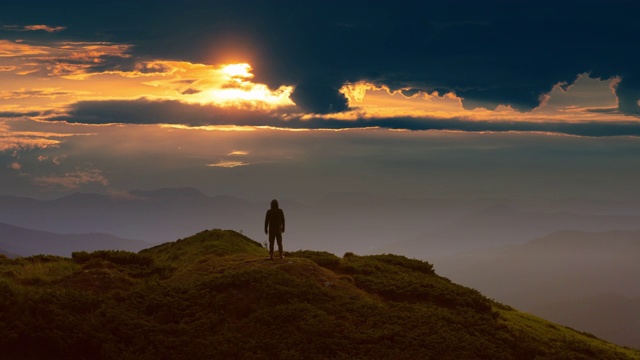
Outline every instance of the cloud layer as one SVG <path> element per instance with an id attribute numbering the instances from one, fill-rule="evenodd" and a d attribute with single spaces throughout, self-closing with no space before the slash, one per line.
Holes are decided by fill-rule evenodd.
<path id="1" fill-rule="evenodd" d="M 462 98 L 464 108 L 508 106 L 519 111 L 529 111 L 538 106 L 543 98 L 558 82 L 570 84 L 582 73 L 605 79 L 618 76 L 621 80 L 616 89 L 620 112 L 640 116 L 640 74 L 636 61 L 640 50 L 634 45 L 640 34 L 640 22 L 636 21 L 640 5 L 633 1 L 590 1 L 586 3 L 574 1 L 481 1 L 412 1 L 394 4 L 361 1 L 339 2 L 290 2 L 277 4 L 256 1 L 220 1 L 215 4 L 195 3 L 188 6 L 163 6 L 146 2 L 126 3 L 111 2 L 90 7 L 75 7 L 64 1 L 39 7 L 38 17 L 19 4 L 13 5 L 9 24 L 60 24 L 66 27 L 63 34 L 87 41 L 102 40 L 136 45 L 132 53 L 137 56 L 164 59 L 179 59 L 196 63 L 248 62 L 255 68 L 256 81 L 277 88 L 282 85 L 296 85 L 292 98 L 306 112 L 328 113 L 346 111 L 346 100 L 338 90 L 344 83 L 364 81 L 410 92 L 419 89 L 428 93 L 453 93 Z M 43 31 L 28 31 L 35 36 L 60 27 L 51 25 L 39 25 Z M 114 67 L 125 59 L 115 57 L 112 63 L 103 58 L 105 65 Z M 5 28 L 6 33 L 18 33 Z"/>
<path id="2" fill-rule="evenodd" d="M 536 132 L 595 137 L 606 136 L 640 136 L 640 121 L 617 122 L 605 121 L 591 121 L 587 122 L 506 120 L 494 121 L 482 121 L 457 118 L 399 117 L 342 119 L 328 116 L 302 116 L 294 114 L 283 116 L 283 112 L 277 111 L 270 112 L 205 105 L 186 104 L 178 101 L 156 101 L 145 99 L 128 101 L 85 101 L 74 104 L 67 114 L 50 118 L 50 120 L 99 125 L 119 123 L 124 124 L 170 124 L 192 126 L 238 126 L 271 127 L 286 129 L 322 129 L 335 130 L 365 128 L 371 127 L 398 130 L 434 130 L 480 132 Z"/>

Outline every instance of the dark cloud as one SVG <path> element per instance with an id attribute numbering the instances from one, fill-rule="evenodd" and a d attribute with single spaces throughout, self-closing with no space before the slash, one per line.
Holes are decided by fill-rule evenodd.
<path id="1" fill-rule="evenodd" d="M 640 76 L 630 75 L 623 77 L 623 81 L 620 82 L 616 88 L 616 94 L 618 98 L 618 109 L 625 114 L 629 114 L 640 115 Z"/>
<path id="2" fill-rule="evenodd" d="M 406 88 L 439 93 L 453 92 L 462 97 L 464 108 L 485 107 L 491 109 L 499 105 L 509 105 L 520 111 L 528 111 L 539 105 L 541 95 L 548 92 L 559 82 L 573 83 L 577 75 L 587 72 L 604 79 L 620 75 L 621 81 L 616 91 L 622 113 L 640 115 L 640 83 L 636 67 L 640 52 L 635 44 L 640 36 L 640 23 L 637 19 L 640 3 L 633 1 L 410 1 L 403 2 L 328 1 L 276 2 L 234 0 L 213 2 L 192 1 L 180 6 L 141 2 L 107 2 L 87 7 L 70 6 L 62 2 L 34 8 L 14 5 L 0 19 L 10 17 L 8 24 L 27 23 L 59 24 L 66 27 L 65 35 L 135 44 L 135 55 L 150 58 L 180 59 L 205 63 L 248 60 L 255 69 L 256 79 L 275 88 L 281 85 L 298 85 L 293 97 L 300 108 L 319 113 L 345 110 L 344 98 L 336 91 L 342 84 L 361 80 L 387 85 L 394 89 Z M 25 21 L 18 21 L 21 13 Z"/>
<path id="3" fill-rule="evenodd" d="M 41 113 L 36 111 L 24 112 L 4 111 L 0 111 L 0 118 L 11 118 L 28 117 L 32 117 L 41 115 Z"/>
<path id="4" fill-rule="evenodd" d="M 620 114 L 620 112 L 618 108 L 594 108 L 592 109 L 586 109 L 587 112 L 605 114 Z"/>
<path id="5" fill-rule="evenodd" d="M 66 28 L 62 26 L 51 26 L 41 24 L 37 25 L 28 25 L 24 26 L 12 25 L 3 25 L 1 30 L 10 31 L 44 31 L 50 33 L 58 32 L 63 30 Z"/>
<path id="6" fill-rule="evenodd" d="M 436 130 L 474 132 L 538 132 L 595 137 L 618 136 L 640 136 L 640 122 L 620 122 L 602 121 L 580 122 L 498 121 L 481 121 L 458 118 L 449 119 L 406 117 L 380 118 L 363 118 L 355 120 L 341 120 L 323 117 L 316 117 L 309 119 L 288 116 L 289 120 L 283 120 L 282 112 L 268 112 L 216 107 L 212 105 L 199 105 L 185 104 L 178 101 L 154 101 L 146 99 L 139 99 L 134 101 L 85 101 L 74 104 L 66 116 L 58 116 L 50 120 L 65 121 L 72 123 L 101 124 L 123 123 L 130 124 L 178 124 L 190 126 L 218 125 L 269 126 L 290 129 L 329 129 L 334 130 L 376 127 L 385 129 L 419 131 Z"/>
<path id="7" fill-rule="evenodd" d="M 282 112 L 257 112 L 246 109 L 230 108 L 224 108 L 208 105 L 187 104 L 172 100 L 156 101 L 143 98 L 136 100 L 88 101 L 84 101 L 73 104 L 69 110 L 67 115 L 51 117 L 51 121 L 65 121 L 71 123 L 98 124 L 180 124 L 190 126 L 219 125 L 236 125 L 267 126 L 276 123 Z"/>
<path id="8" fill-rule="evenodd" d="M 422 90 L 418 89 L 404 89 L 402 90 L 401 91 L 402 95 L 406 96 L 407 97 L 411 97 L 417 94 Z"/>
<path id="9" fill-rule="evenodd" d="M 201 92 L 201 90 L 193 89 L 192 87 L 181 92 L 181 94 L 186 95 L 196 94 Z"/>
<path id="10" fill-rule="evenodd" d="M 348 100 L 342 93 L 338 92 L 340 86 L 323 83 L 321 80 L 311 81 L 306 80 L 298 84 L 291 95 L 291 99 L 300 107 L 304 110 L 309 112 L 321 114 L 340 112 L 348 109 Z"/>

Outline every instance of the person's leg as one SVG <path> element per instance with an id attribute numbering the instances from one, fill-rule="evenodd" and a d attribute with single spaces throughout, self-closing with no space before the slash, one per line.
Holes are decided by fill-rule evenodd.
<path id="1" fill-rule="evenodd" d="M 280 258 L 284 258 L 283 253 L 282 238 L 282 234 L 280 233 L 275 235 L 277 240 L 278 248 L 280 256 Z"/>
<path id="2" fill-rule="evenodd" d="M 269 259 L 273 259 L 274 243 L 276 235 L 270 232 L 268 237 L 269 239 Z"/>

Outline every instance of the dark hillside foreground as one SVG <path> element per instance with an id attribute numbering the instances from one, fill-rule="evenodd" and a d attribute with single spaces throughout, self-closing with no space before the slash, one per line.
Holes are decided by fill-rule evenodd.
<path id="1" fill-rule="evenodd" d="M 341 258 L 325 252 L 298 251 L 281 260 L 266 261 L 267 251 L 256 242 L 234 231 L 211 230 L 135 253 L 120 251 L 75 252 L 71 258 L 45 256 L 11 259 L 0 257 L 0 359 L 443 359 L 640 359 L 640 352 L 616 346 L 596 338 L 495 303 L 474 290 L 456 284 L 436 274 L 429 263 L 394 255 L 359 256 L 349 253 Z"/>

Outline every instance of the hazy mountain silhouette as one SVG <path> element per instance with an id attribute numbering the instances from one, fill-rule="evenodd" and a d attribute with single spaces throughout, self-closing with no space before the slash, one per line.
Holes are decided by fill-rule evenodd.
<path id="1" fill-rule="evenodd" d="M 542 237 L 554 232 L 570 229 L 593 232 L 613 230 L 635 230 L 640 228 L 640 216 L 632 215 L 585 214 L 561 212 L 540 212 L 519 210 L 508 205 L 498 203 L 457 218 L 450 222 L 433 226 L 427 231 L 411 239 L 404 240 L 377 251 L 384 252 L 394 249 L 398 252 L 420 258 L 427 259 L 472 249 L 479 249 L 484 247 L 523 243 L 533 238 Z"/>
<path id="2" fill-rule="evenodd" d="M 47 256 L 0 260 L 0 323 L 0 358 L 23 359 L 61 358 L 70 359 L 170 358 L 243 359 L 519 359 L 549 358 L 563 359 L 640 359 L 640 352 L 619 347 L 586 334 L 538 318 L 492 301 L 475 290 L 458 285 L 438 275 L 429 263 L 389 254 L 364 256 L 347 253 L 342 258 L 326 252 L 310 251 L 293 252 L 284 260 L 266 261 L 267 251 L 257 242 L 234 231 L 210 230 L 173 242 L 166 243 L 135 253 L 119 251 L 77 252 L 70 258 Z"/>
<path id="3" fill-rule="evenodd" d="M 245 201 L 227 196 L 209 197 L 195 189 L 189 188 L 168 188 L 151 191 L 138 190 L 120 194 L 108 195 L 77 193 L 54 200 L 37 200 L 13 197 L 0 197 L 0 221 L 18 226 L 59 233 L 73 233 L 96 232 L 107 233 L 126 238 L 139 239 L 150 242 L 160 242 L 174 240 L 201 229 L 225 223 L 231 228 L 240 229 L 252 215 L 258 218 L 263 210 L 258 211 Z"/>
<path id="4" fill-rule="evenodd" d="M 555 200 L 544 205 L 544 208 L 552 209 L 556 212 L 580 213 L 597 214 L 624 215 L 637 215 L 640 211 L 637 200 L 597 199 L 599 200 L 583 198 L 565 198 Z"/>
<path id="5" fill-rule="evenodd" d="M 48 254 L 64 256 L 70 256 L 72 252 L 83 250 L 92 251 L 106 249 L 116 249 L 132 251 L 137 251 L 150 245 L 146 242 L 135 240 L 119 238 L 108 234 L 98 233 L 74 234 L 58 234 L 54 233 L 28 229 L 0 223 L 0 246 L 7 251 L 6 255 L 10 257 L 21 256 L 28 256 L 40 254 Z"/>
<path id="6" fill-rule="evenodd" d="M 262 235 L 261 223 L 268 205 L 267 201 L 258 204 L 227 196 L 210 197 L 192 188 L 173 189 L 169 188 L 150 191 L 135 190 L 127 193 L 112 195 L 104 195 L 77 193 L 54 200 L 45 200 L 0 196 L 0 221 L 18 226 L 61 233 L 78 232 L 101 232 L 153 242 L 171 241 L 207 227 L 224 227 L 239 230 L 259 240 Z M 281 207 L 286 210 L 290 226 L 287 230 L 287 239 L 298 248 L 319 249 L 340 253 L 347 251 L 366 252 L 400 239 L 415 236 L 430 227 L 448 221 L 477 208 L 477 204 L 457 201 L 393 199 L 362 193 L 332 193 L 316 202 L 306 204 L 286 199 L 281 200 Z"/>
<path id="7" fill-rule="evenodd" d="M 640 270 L 640 231 L 613 231 L 593 233 L 574 231 L 561 231 L 523 244 L 463 253 L 432 260 L 442 274 L 462 284 L 476 288 L 492 298 L 542 316 L 550 314 L 551 309 L 557 309 L 562 303 L 567 309 L 572 304 L 577 306 L 577 299 L 598 298 L 600 305 L 586 305 L 596 311 L 607 307 L 599 306 L 609 298 L 601 296 L 613 293 L 628 297 L 640 297 L 640 284 L 638 277 Z M 640 324 L 633 321 L 626 323 L 634 328 L 628 330 L 636 336 L 632 343 L 628 336 L 611 338 L 612 332 L 607 330 L 611 325 L 610 320 L 602 321 L 602 312 L 588 317 L 589 326 L 583 329 L 618 343 L 640 345 Z M 554 312 L 556 321 L 560 321 L 559 312 Z M 617 306 L 616 302 L 611 302 L 610 310 Z"/>
<path id="8" fill-rule="evenodd" d="M 287 214 L 287 233 L 285 237 L 285 248 L 323 250 L 338 254 L 350 251 L 361 253 L 399 253 L 425 259 L 457 251 L 526 241 L 559 230 L 572 229 L 588 231 L 598 231 L 639 228 L 640 217 L 624 214 L 579 214 L 562 212 L 523 210 L 523 206 L 507 199 L 494 198 L 480 199 L 408 199 L 387 197 L 363 192 L 329 193 L 318 199 L 305 202 L 282 198 L 280 204 Z M 122 194 L 104 195 L 78 193 L 53 200 L 39 200 L 0 196 L 0 222 L 28 228 L 59 233 L 81 233 L 98 232 L 150 242 L 172 241 L 203 228 L 222 227 L 236 230 L 261 241 L 265 240 L 261 224 L 271 199 L 256 203 L 228 196 L 211 197 L 193 188 L 167 188 L 150 191 L 136 190 Z"/>

